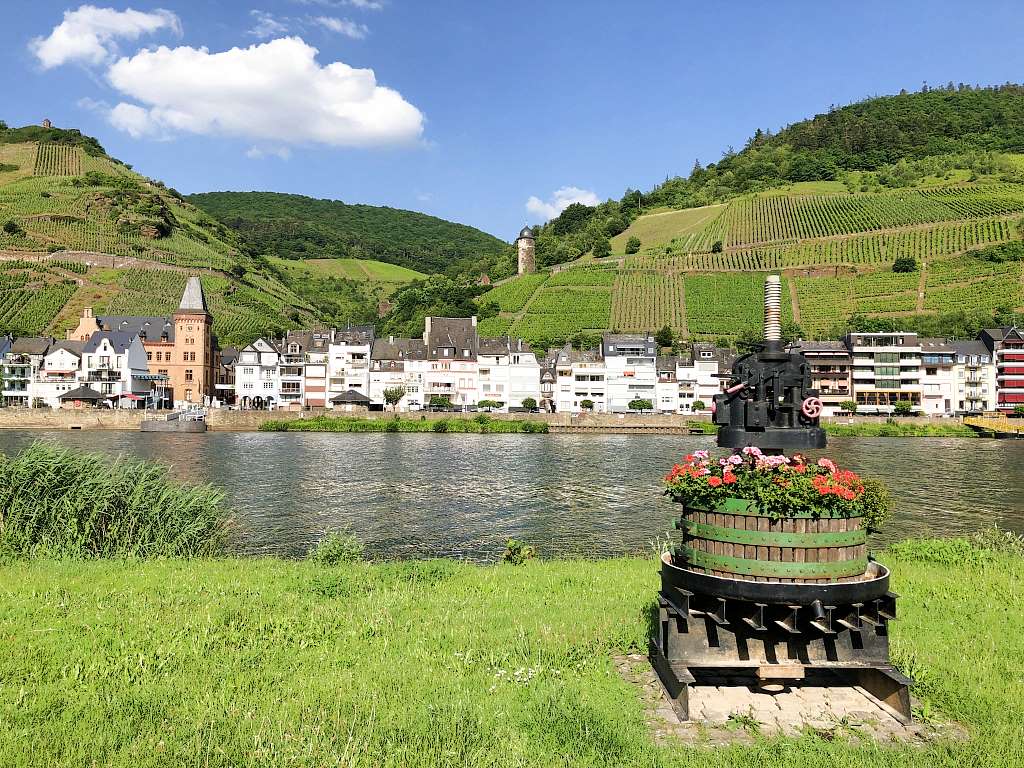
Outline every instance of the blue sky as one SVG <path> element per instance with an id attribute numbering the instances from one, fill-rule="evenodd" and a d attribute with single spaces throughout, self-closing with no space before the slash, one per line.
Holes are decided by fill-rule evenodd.
<path id="1" fill-rule="evenodd" d="M 1013 2 L 732 3 L 559 1 L 478 2 L 410 0 L 221 0 L 75 4 L 17 0 L 0 28 L 0 118 L 14 126 L 49 118 L 58 126 L 77 127 L 99 139 L 111 154 L 187 193 L 214 190 L 273 190 L 418 210 L 473 225 L 510 241 L 524 222 L 537 223 L 567 201 L 618 198 L 627 187 L 649 188 L 669 175 L 688 173 L 695 159 L 714 162 L 729 144 L 739 148 L 756 127 L 773 129 L 855 99 L 949 81 L 987 84 L 1024 80 L 1019 7 Z"/>

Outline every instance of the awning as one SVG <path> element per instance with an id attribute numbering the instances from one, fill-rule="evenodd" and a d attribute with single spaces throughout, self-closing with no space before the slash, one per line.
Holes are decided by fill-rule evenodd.
<path id="1" fill-rule="evenodd" d="M 113 395 L 111 399 L 116 398 L 128 399 L 135 401 L 140 401 L 144 399 L 144 398 L 134 394 L 130 393 L 120 393 L 116 395 Z"/>

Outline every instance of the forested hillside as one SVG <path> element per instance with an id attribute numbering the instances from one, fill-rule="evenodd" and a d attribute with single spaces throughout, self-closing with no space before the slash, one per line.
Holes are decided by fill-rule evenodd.
<path id="1" fill-rule="evenodd" d="M 504 256 L 504 273 L 511 274 L 510 245 L 475 228 L 411 211 L 269 192 L 212 192 L 188 196 L 190 201 L 231 228 L 257 253 L 291 259 L 326 258 L 374 259 L 399 265 L 425 273 L 448 273 L 494 271 L 497 260 Z"/>

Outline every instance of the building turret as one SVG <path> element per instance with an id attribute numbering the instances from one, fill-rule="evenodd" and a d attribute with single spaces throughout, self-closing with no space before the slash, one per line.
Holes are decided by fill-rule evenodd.
<path id="1" fill-rule="evenodd" d="M 519 275 L 536 273 L 535 244 L 535 239 L 532 231 L 528 226 L 524 226 L 519 235 L 516 242 L 518 257 L 518 273 Z"/>

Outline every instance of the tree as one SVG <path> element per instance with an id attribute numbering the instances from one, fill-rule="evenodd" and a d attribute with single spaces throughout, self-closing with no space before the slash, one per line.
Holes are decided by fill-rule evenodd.
<path id="1" fill-rule="evenodd" d="M 696 412 L 700 412 L 704 411 L 706 407 L 705 403 L 701 400 L 695 400 L 691 406 L 691 411 Z"/>
<path id="2" fill-rule="evenodd" d="M 531 397 L 527 397 L 522 400 L 521 404 L 524 409 L 531 411 L 535 410 L 537 407 L 537 400 Z"/>
<path id="3" fill-rule="evenodd" d="M 477 407 L 488 411 L 495 409 L 499 409 L 505 404 L 501 401 L 497 401 L 492 399 L 483 399 L 478 402 Z"/>
<path id="4" fill-rule="evenodd" d="M 592 248 L 592 253 L 595 258 L 605 258 L 611 254 L 611 246 L 609 240 L 605 237 L 598 237 L 594 242 Z"/>
<path id="5" fill-rule="evenodd" d="M 892 271 L 896 273 L 910 273 L 917 270 L 917 260 L 912 256 L 901 256 L 896 259 L 893 264 Z"/>
<path id="6" fill-rule="evenodd" d="M 593 400 L 585 399 L 580 401 L 580 406 L 583 410 L 592 411 L 595 405 Z"/>
<path id="7" fill-rule="evenodd" d="M 451 403 L 450 396 L 444 395 L 431 395 L 429 399 L 429 406 L 432 408 L 451 408 Z"/>
<path id="8" fill-rule="evenodd" d="M 661 347 L 671 347 L 675 339 L 674 333 L 670 326 L 664 325 L 655 335 L 655 342 Z"/>
<path id="9" fill-rule="evenodd" d="M 12 219 L 5 222 L 3 226 L 3 231 L 10 235 L 17 235 L 22 233 L 22 229 L 16 221 Z"/>
<path id="10" fill-rule="evenodd" d="M 841 409 L 852 414 L 856 414 L 858 406 L 856 402 L 852 400 L 845 400 L 839 404 Z"/>
<path id="11" fill-rule="evenodd" d="M 1013 410 L 1014 416 L 1024 417 L 1024 405 L 1016 405 Z"/>
<path id="12" fill-rule="evenodd" d="M 913 412 L 914 408 L 913 404 L 910 400 L 900 399 L 893 406 L 893 415 L 898 416 L 910 416 Z"/>
<path id="13" fill-rule="evenodd" d="M 639 411 L 642 413 L 646 410 L 653 410 L 653 403 L 651 399 L 636 398 L 629 402 L 628 406 L 630 410 Z"/>
<path id="14" fill-rule="evenodd" d="M 628 239 L 625 249 L 625 254 L 635 254 L 639 252 L 641 246 L 641 242 L 639 238 L 635 236 L 633 236 Z"/>
<path id="15" fill-rule="evenodd" d="M 713 243 L 711 250 L 712 253 L 721 253 L 723 250 L 723 242 L 720 240 L 718 240 Z"/>
<path id="16" fill-rule="evenodd" d="M 385 389 L 383 393 L 385 403 L 394 409 L 404 396 L 406 390 L 402 387 L 391 387 Z"/>

